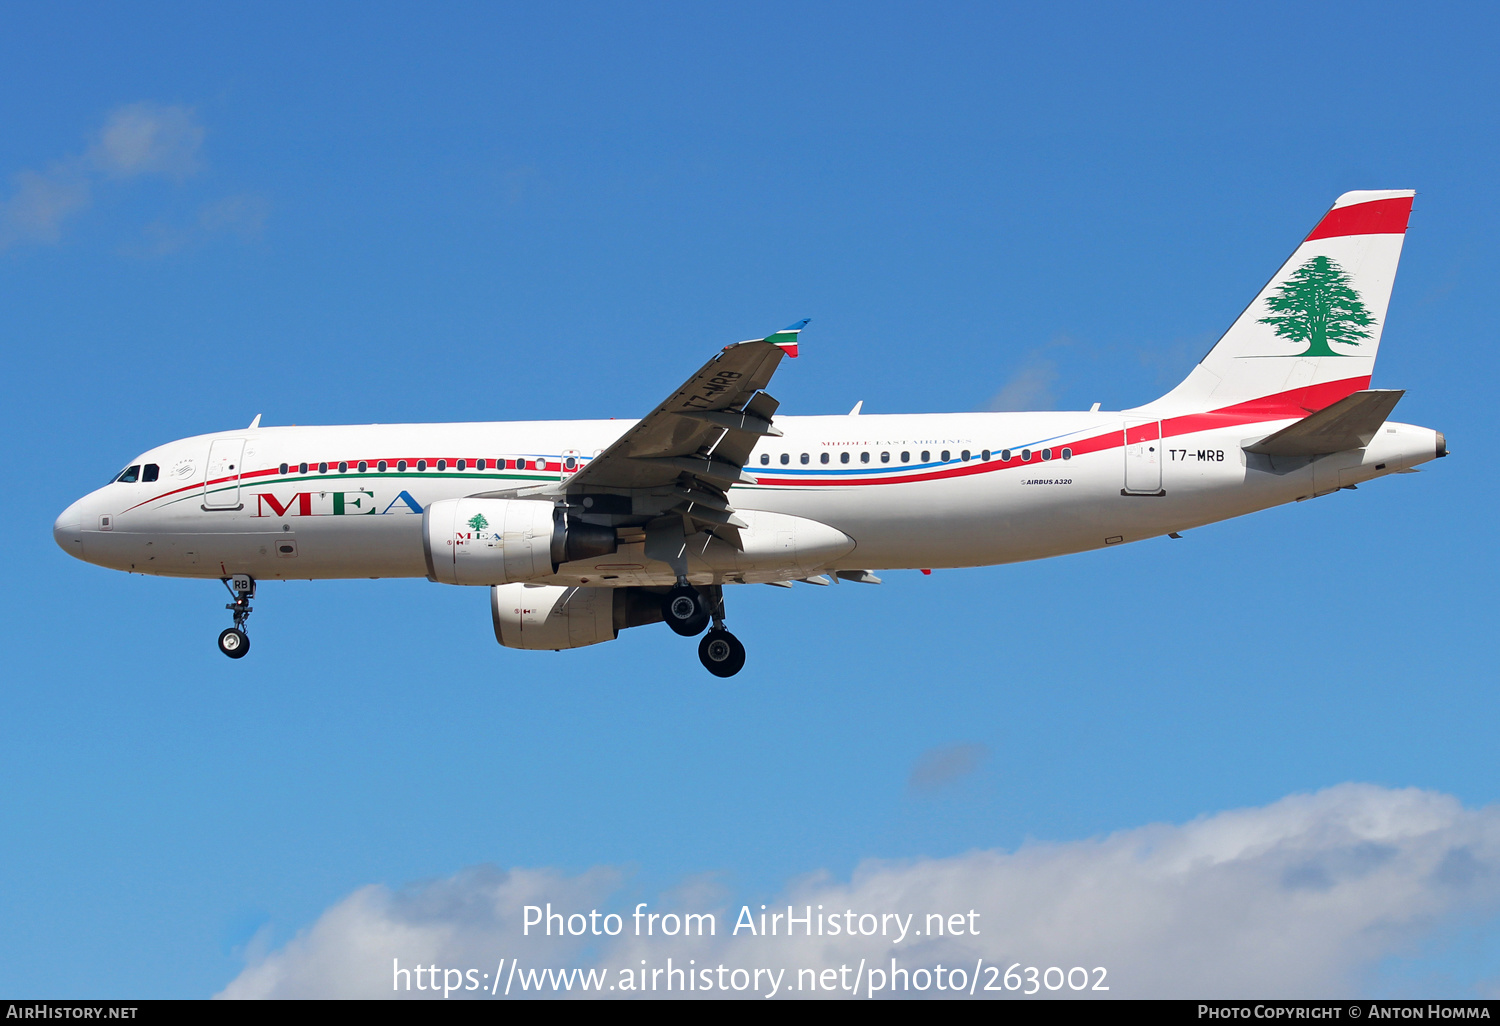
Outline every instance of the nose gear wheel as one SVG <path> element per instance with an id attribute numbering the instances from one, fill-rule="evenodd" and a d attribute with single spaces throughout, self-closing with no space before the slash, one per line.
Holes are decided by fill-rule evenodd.
<path id="1" fill-rule="evenodd" d="M 243 631 L 237 628 L 228 628 L 219 634 L 218 643 L 220 651 L 228 657 L 236 659 L 241 658 L 248 653 L 250 644 L 248 637 Z"/>

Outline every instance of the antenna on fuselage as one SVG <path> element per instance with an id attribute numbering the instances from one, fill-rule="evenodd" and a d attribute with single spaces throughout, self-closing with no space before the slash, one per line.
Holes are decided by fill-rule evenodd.
<path id="1" fill-rule="evenodd" d="M 251 422 L 248 429 L 257 429 L 260 425 L 262 415 L 258 413 Z"/>

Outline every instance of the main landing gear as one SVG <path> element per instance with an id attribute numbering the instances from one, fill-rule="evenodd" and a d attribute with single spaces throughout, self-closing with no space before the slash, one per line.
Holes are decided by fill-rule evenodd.
<path id="1" fill-rule="evenodd" d="M 721 585 L 713 585 L 706 589 L 707 594 L 690 585 L 685 578 L 680 578 L 677 584 L 663 599 L 663 617 L 672 631 L 687 637 L 699 635 L 712 620 L 713 626 L 702 638 L 698 647 L 699 658 L 708 672 L 725 679 L 736 674 L 744 667 L 746 651 L 742 643 L 724 627 L 724 605 Z"/>
<path id="2" fill-rule="evenodd" d="M 250 642 L 244 628 L 252 609 L 249 603 L 255 593 L 255 580 L 247 574 L 223 579 L 234 600 L 224 608 L 233 612 L 234 627 L 225 630 L 219 635 L 218 644 L 220 651 L 230 658 L 239 659 L 248 654 Z"/>

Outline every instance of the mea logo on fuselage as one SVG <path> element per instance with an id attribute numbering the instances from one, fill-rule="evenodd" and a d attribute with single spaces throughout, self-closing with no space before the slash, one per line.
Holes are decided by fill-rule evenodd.
<path id="1" fill-rule="evenodd" d="M 422 514 L 423 508 L 407 491 L 402 490 L 382 509 L 375 493 L 359 490 L 355 491 L 311 491 L 294 493 L 283 502 L 273 493 L 256 493 L 256 517 L 333 516 L 408 513 Z"/>

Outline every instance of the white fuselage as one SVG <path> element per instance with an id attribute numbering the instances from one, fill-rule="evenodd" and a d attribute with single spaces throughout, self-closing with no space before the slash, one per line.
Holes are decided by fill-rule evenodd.
<path id="1" fill-rule="evenodd" d="M 1166 534 L 1338 489 L 1422 463 L 1442 453 L 1441 436 L 1429 429 L 1388 422 L 1366 447 L 1309 460 L 1275 460 L 1246 454 L 1241 446 L 1292 422 L 1206 415 L 1156 421 L 1117 412 L 1061 412 L 807 417 L 777 416 L 782 436 L 763 439 L 744 470 L 757 481 L 732 487 L 728 500 L 755 532 L 786 537 L 785 552 L 753 562 L 704 550 L 689 561 L 693 584 L 790 580 L 822 571 L 976 566 L 1048 557 Z M 187 438 L 145 452 L 132 465 L 156 468 L 154 481 L 113 482 L 70 505 L 54 526 L 58 543 L 80 559 L 119 570 L 214 579 L 243 573 L 261 579 L 426 577 L 421 513 L 435 501 L 556 481 L 610 445 L 633 422 L 611 420 L 256 428 Z M 538 583 L 611 587 L 672 584 L 672 568 L 645 557 L 643 544 L 623 535 L 617 553 L 564 564 Z M 853 545 L 803 544 L 793 527 L 803 521 L 841 531 Z"/>

